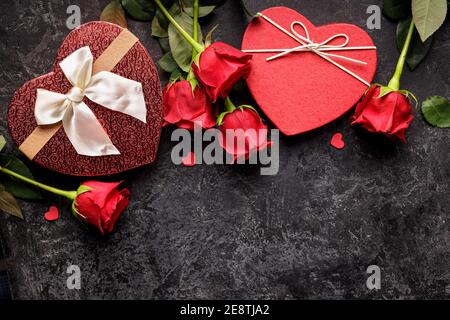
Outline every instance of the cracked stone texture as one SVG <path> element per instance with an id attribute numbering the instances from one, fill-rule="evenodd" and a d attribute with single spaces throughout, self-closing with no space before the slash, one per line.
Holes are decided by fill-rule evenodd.
<path id="1" fill-rule="evenodd" d="M 127 298 L 149 299 L 201 298 L 272 299 L 313 298 L 450 298 L 450 222 L 449 217 L 450 131 L 431 128 L 416 110 L 416 118 L 409 131 L 407 145 L 393 143 L 349 127 L 350 113 L 319 130 L 293 138 L 281 137 L 279 175 L 262 177 L 257 166 L 216 166 L 176 167 L 171 161 L 170 128 L 164 131 L 157 162 L 153 165 L 108 179 L 124 179 L 133 196 L 130 206 L 118 223 L 117 231 L 105 239 L 90 233 L 71 215 L 66 201 L 50 196 L 37 203 L 21 202 L 26 219 L 22 221 L 0 214 L 1 240 L 11 264 L 10 274 L 13 297 L 20 299 L 110 299 Z M 59 45 L 68 31 L 65 22 L 69 4 L 81 6 L 82 22 L 95 21 L 108 0 L 61 0 L 44 1 L 6 0 L 0 2 L 0 132 L 9 139 L 6 121 L 7 106 L 15 90 L 26 81 L 50 70 Z M 405 69 L 402 86 L 414 92 L 421 100 L 430 95 L 450 96 L 448 52 L 450 48 L 450 30 L 448 20 L 436 36 L 432 50 L 424 63 L 413 73 Z M 365 27 L 367 6 L 381 1 L 306 0 L 302 1 L 248 0 L 250 8 L 254 11 L 278 5 L 285 5 L 300 11 L 318 25 L 338 21 L 350 22 Z M 219 23 L 215 38 L 238 47 L 248 20 L 240 10 L 238 1 L 230 0 L 204 21 L 204 31 Z M 382 17 L 382 29 L 369 31 L 379 49 L 379 63 L 376 82 L 387 83 L 396 63 L 395 24 Z M 151 37 L 149 23 L 130 22 L 130 28 L 142 41 L 155 60 L 162 56 L 157 41 Z M 79 182 L 32 166 L 36 176 L 47 183 L 66 188 L 75 188 Z M 382 290 L 370 292 L 366 287 L 366 267 L 377 264 L 382 271 Z M 72 263 L 81 267 L 81 290 L 68 290 L 66 269 Z M 56 204 L 62 211 L 60 220 L 54 223 L 45 222 L 43 214 L 51 204 Z M 348 146 L 342 151 L 333 150 L 328 143 L 335 132 L 342 132 Z"/>

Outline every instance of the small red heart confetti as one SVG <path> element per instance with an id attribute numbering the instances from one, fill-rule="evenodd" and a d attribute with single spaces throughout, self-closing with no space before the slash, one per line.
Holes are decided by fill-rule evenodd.
<path id="1" fill-rule="evenodd" d="M 48 211 L 49 212 L 46 212 L 44 216 L 45 220 L 50 221 L 54 221 L 58 220 L 59 216 L 59 212 L 56 206 L 51 206 Z"/>
<path id="2" fill-rule="evenodd" d="M 343 135 L 340 133 L 335 133 L 332 138 L 330 144 L 335 148 L 340 150 L 345 148 L 345 143 L 343 139 Z"/>
<path id="3" fill-rule="evenodd" d="M 187 156 L 182 159 L 182 164 L 185 166 L 190 167 L 195 166 L 196 162 L 196 160 L 195 153 L 191 152 L 189 152 Z"/>

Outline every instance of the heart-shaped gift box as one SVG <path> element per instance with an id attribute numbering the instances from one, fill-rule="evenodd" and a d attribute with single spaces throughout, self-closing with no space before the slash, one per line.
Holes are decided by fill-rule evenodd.
<path id="1" fill-rule="evenodd" d="M 355 25 L 343 23 L 332 24 L 316 27 L 305 17 L 294 10 L 284 7 L 274 7 L 264 11 L 250 23 L 245 32 L 242 45 L 243 51 L 253 51 L 252 67 L 247 83 L 251 92 L 261 109 L 280 131 L 287 135 L 295 135 L 321 127 L 333 121 L 350 110 L 364 94 L 376 71 L 377 55 L 372 39 L 365 31 Z M 270 62 L 266 59 L 288 49 L 296 48 L 301 44 L 285 32 L 302 36 L 305 44 L 309 38 L 311 43 L 338 46 L 343 45 L 347 36 L 349 43 L 335 51 L 326 48 L 323 52 L 342 56 L 364 62 L 364 65 L 331 56 L 327 56 L 366 82 L 364 83 L 312 51 L 292 52 Z M 262 52 L 253 52 L 265 49 L 276 49 L 280 51 Z M 356 47 L 371 48 L 361 50 Z M 263 17 L 270 19 L 271 23 Z M 330 42 L 326 41 L 334 37 Z"/>
<path id="2" fill-rule="evenodd" d="M 26 156 L 45 168 L 61 173 L 76 176 L 98 176 L 118 173 L 154 162 L 157 153 L 160 137 L 163 115 L 162 92 L 157 70 L 149 54 L 142 44 L 128 30 L 107 22 L 90 22 L 75 29 L 64 40 L 58 52 L 53 71 L 27 82 L 14 95 L 8 111 L 8 123 L 12 138 Z M 89 47 L 94 63 L 93 70 L 106 71 L 133 81 L 139 85 L 142 104 L 146 106 L 142 121 L 125 113 L 114 111 L 96 103 L 84 96 L 82 100 L 93 113 L 111 141 L 120 154 L 97 156 L 82 155 L 77 152 L 61 124 L 38 126 L 35 114 L 35 108 L 38 88 L 61 94 L 68 94 L 73 86 L 61 69 L 60 62 L 82 47 Z"/>

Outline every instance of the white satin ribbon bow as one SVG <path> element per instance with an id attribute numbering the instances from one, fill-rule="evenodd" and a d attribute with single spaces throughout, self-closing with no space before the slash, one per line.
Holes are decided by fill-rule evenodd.
<path id="1" fill-rule="evenodd" d="M 67 94 L 53 92 L 43 89 L 37 89 L 37 97 L 35 105 L 35 116 L 38 125 L 48 125 L 55 124 L 61 121 L 68 138 L 79 155 L 94 156 L 119 155 L 119 151 L 113 144 L 107 133 L 96 117 L 92 110 L 82 101 L 85 96 L 92 101 L 108 109 L 129 115 L 146 123 L 146 106 L 141 83 L 128 79 L 107 71 L 102 71 L 92 76 L 93 62 L 93 57 L 89 47 L 82 47 L 71 54 L 60 63 L 62 71 L 73 87 Z"/>
<path id="2" fill-rule="evenodd" d="M 344 34 L 337 34 L 324 41 L 321 43 L 316 43 L 310 38 L 309 31 L 303 23 L 299 21 L 293 21 L 289 31 L 268 17 L 261 13 L 257 13 L 256 16 L 262 18 L 279 30 L 302 45 L 288 49 L 265 49 L 243 50 L 243 52 L 252 53 L 274 53 L 279 52 L 279 53 L 266 59 L 268 62 L 279 58 L 293 52 L 312 52 L 331 63 L 340 69 L 352 76 L 366 85 L 371 86 L 368 82 L 347 68 L 336 62 L 332 58 L 348 61 L 362 65 L 367 65 L 366 62 L 336 54 L 328 53 L 328 51 L 338 51 L 361 50 L 376 50 L 376 46 L 368 46 L 348 47 L 349 42 L 350 40 L 348 35 Z M 346 39 L 342 44 L 334 45 L 328 44 L 339 38 Z M 306 36 L 300 35 L 295 29 L 296 26 L 302 26 Z"/>

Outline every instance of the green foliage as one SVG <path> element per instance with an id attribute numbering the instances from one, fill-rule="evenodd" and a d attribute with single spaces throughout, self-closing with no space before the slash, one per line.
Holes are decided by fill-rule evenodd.
<path id="1" fill-rule="evenodd" d="M 200 18 L 205 17 L 212 13 L 213 11 L 216 7 L 214 6 L 202 6 L 200 7 L 199 8 L 199 16 Z M 185 10 L 186 13 L 191 17 L 195 16 L 194 15 L 193 7 L 186 7 Z"/>
<path id="2" fill-rule="evenodd" d="M 416 29 L 413 34 L 409 50 L 407 56 L 406 61 L 411 70 L 415 70 L 418 65 L 422 62 L 427 55 L 431 47 L 433 40 L 433 36 L 429 38 L 423 43 Z M 407 37 L 408 30 L 411 22 L 411 16 L 407 19 L 403 20 L 398 23 L 396 36 L 397 40 L 397 46 L 400 53 Z"/>
<path id="3" fill-rule="evenodd" d="M 100 16 L 100 20 L 109 22 L 114 23 L 124 28 L 127 28 L 127 21 L 125 16 L 125 12 L 120 1 L 121 0 L 112 0 L 103 10 Z"/>
<path id="4" fill-rule="evenodd" d="M 5 189 L 16 197 L 27 200 L 39 200 L 43 198 L 40 192 L 34 188 L 30 186 L 3 174 L 1 178 Z M 34 178 L 31 172 L 23 162 L 17 158 L 11 155 L 0 153 L 0 166 L 8 169 L 28 178 L 33 179 Z"/>
<path id="5" fill-rule="evenodd" d="M 176 29 L 162 13 L 158 8 L 152 22 L 152 35 L 159 38 L 161 48 L 164 54 L 159 63 L 160 67 L 165 71 L 171 73 L 171 79 L 179 78 L 183 72 L 188 72 L 190 68 L 192 60 L 192 46 L 180 35 Z M 181 1 L 174 1 L 168 11 L 180 25 L 184 30 L 193 36 L 193 0 L 183 0 Z M 199 18 L 203 18 L 214 12 L 215 6 L 218 2 L 213 3 L 201 1 L 199 9 Z M 199 23 L 198 28 L 199 43 L 203 41 L 203 34 Z M 172 63 L 175 62 L 176 66 Z M 168 53 L 170 49 L 170 55 Z"/>
<path id="6" fill-rule="evenodd" d="M 23 216 L 20 207 L 12 194 L 5 190 L 5 188 L 1 183 L 0 186 L 0 210 L 6 213 L 17 217 L 23 220 Z"/>
<path id="7" fill-rule="evenodd" d="M 428 53 L 432 44 L 432 34 L 438 30 L 442 25 L 445 19 L 447 13 L 447 9 L 449 1 L 445 0 L 384 0 L 383 5 L 383 12 L 386 17 L 396 21 L 400 20 L 397 29 L 397 45 L 400 52 L 405 41 L 411 17 L 414 21 L 416 27 L 408 54 L 407 59 L 407 63 L 412 71 L 421 63 Z"/>
<path id="8" fill-rule="evenodd" d="M 383 5 L 383 14 L 390 19 L 395 20 L 399 20 L 404 19 L 410 16 L 411 14 L 411 0 L 384 0 Z"/>
<path id="9" fill-rule="evenodd" d="M 415 27 L 406 61 L 411 70 L 415 70 L 420 63 L 425 59 L 432 45 L 433 39 L 433 35 L 443 24 L 447 15 L 448 8 L 450 5 L 450 0 L 384 0 L 383 7 L 383 12 L 385 16 L 393 20 L 400 20 L 397 27 L 396 36 L 398 49 L 401 52 L 406 39 L 411 19 L 413 19 Z M 446 103 L 447 99 L 435 96 L 430 98 L 423 103 L 422 109 L 425 119 L 431 124 L 437 126 L 446 126 Z M 412 96 L 417 101 L 416 97 Z"/>
<path id="10" fill-rule="evenodd" d="M 428 123 L 434 126 L 441 128 L 450 128 L 450 101 L 444 97 L 436 96 L 432 96 L 423 102 L 422 107 L 422 112 L 424 116 Z"/>
<path id="11" fill-rule="evenodd" d="M 3 150 L 6 145 L 6 141 L 4 137 L 2 136 L 0 136 L 0 152 Z"/>
<path id="12" fill-rule="evenodd" d="M 155 12 L 155 5 L 153 1 L 145 0 L 121 0 L 121 3 L 126 12 L 133 18 L 137 20 L 144 21 L 150 21 L 153 19 Z"/>
<path id="13" fill-rule="evenodd" d="M 168 28 L 169 42 L 170 46 L 172 55 L 174 59 L 182 70 L 186 72 L 190 70 L 192 59 L 192 47 L 188 42 L 176 29 L 171 23 Z M 174 17 L 181 27 L 190 34 L 193 34 L 193 20 L 186 12 L 181 12 L 180 14 Z M 202 42 L 202 32 L 200 31 L 199 30 L 198 37 L 199 42 Z"/>
<path id="14" fill-rule="evenodd" d="M 423 42 L 424 42 L 435 32 L 441 27 L 445 19 L 447 12 L 447 0 L 412 0 L 412 13 L 415 24 L 418 31 Z"/>
<path id="15" fill-rule="evenodd" d="M 168 52 L 163 55 L 163 57 L 158 61 L 158 65 L 162 68 L 161 69 L 169 73 L 171 73 L 175 71 L 178 67 L 178 66 L 176 62 L 173 57 L 171 52 Z"/>
<path id="16" fill-rule="evenodd" d="M 0 135 L 0 210 L 6 213 L 17 217 L 23 220 L 23 216 L 19 205 L 15 198 L 16 197 L 24 199 L 30 199 L 34 200 L 42 198 L 41 194 L 37 191 L 18 181 L 1 172 L 3 168 L 9 169 L 29 178 L 34 179 L 30 171 L 23 162 L 11 155 L 4 153 L 6 142 L 5 138 Z"/>

